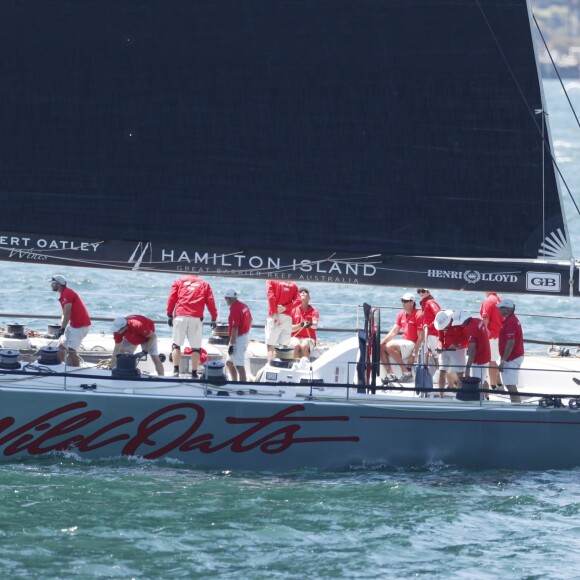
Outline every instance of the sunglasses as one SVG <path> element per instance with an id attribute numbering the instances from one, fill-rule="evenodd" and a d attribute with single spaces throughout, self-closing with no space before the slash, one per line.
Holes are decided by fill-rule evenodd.
<path id="1" fill-rule="evenodd" d="M 414 300 L 401 300 L 402 303 L 414 302 Z"/>
<path id="2" fill-rule="evenodd" d="M 417 289 L 417 293 L 422 294 L 422 293 L 426 293 L 429 292 L 425 289 Z"/>

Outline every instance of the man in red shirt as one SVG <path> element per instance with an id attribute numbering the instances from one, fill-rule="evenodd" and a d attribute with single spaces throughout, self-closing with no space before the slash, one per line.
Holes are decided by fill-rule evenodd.
<path id="1" fill-rule="evenodd" d="M 252 322 L 252 317 L 249 307 L 238 299 L 238 295 L 235 289 L 229 288 L 225 293 L 225 299 L 230 309 L 228 320 L 228 331 L 229 335 L 228 352 L 226 363 L 232 381 L 238 381 L 246 382 L 245 359 L 245 354 L 249 341 L 249 334 Z"/>
<path id="2" fill-rule="evenodd" d="M 452 326 L 463 326 L 467 340 L 467 358 L 465 366 L 465 377 L 473 376 L 479 378 L 482 386 L 485 377 L 491 356 L 488 333 L 482 320 L 474 317 L 467 311 L 455 311 L 452 316 Z"/>
<path id="3" fill-rule="evenodd" d="M 504 321 L 499 333 L 499 343 L 500 363 L 498 368 L 503 376 L 503 381 L 510 394 L 510 398 L 512 402 L 521 402 L 517 387 L 519 375 L 519 369 L 524 358 L 524 346 L 523 333 L 519 319 L 515 316 L 515 304 L 513 300 L 509 299 L 504 299 L 497 305 Z"/>
<path id="4" fill-rule="evenodd" d="M 167 307 L 168 325 L 173 328 L 172 344 L 172 355 L 174 367 L 173 376 L 179 376 L 179 368 L 181 356 L 181 350 L 186 338 L 192 350 L 191 359 L 192 378 L 196 378 L 200 359 L 202 341 L 203 321 L 205 307 L 210 311 L 212 329 L 215 325 L 218 315 L 212 290 L 208 282 L 204 281 L 194 274 L 188 274 L 176 280 L 172 284 L 168 298 Z"/>
<path id="5" fill-rule="evenodd" d="M 416 290 L 420 298 L 420 306 L 424 322 L 424 326 L 427 326 L 427 339 L 426 344 L 436 359 L 439 357 L 436 352 L 438 341 L 438 332 L 434 324 L 434 321 L 437 314 L 441 309 L 439 305 L 435 300 L 428 289 L 420 288 Z"/>
<path id="6" fill-rule="evenodd" d="M 497 368 L 497 361 L 500 357 L 498 347 L 498 339 L 503 320 L 497 305 L 501 301 L 495 292 L 487 292 L 486 297 L 481 304 L 480 315 L 489 333 L 491 356 L 489 372 L 489 376 L 491 388 L 495 389 L 497 386 L 501 386 L 501 378 Z"/>
<path id="7" fill-rule="evenodd" d="M 301 305 L 295 307 L 292 312 L 292 337 L 289 344 L 294 347 L 294 357 L 299 360 L 303 357 L 310 358 L 312 350 L 314 349 L 317 340 L 316 331 L 319 320 L 319 312 L 309 304 L 310 300 L 309 289 L 302 287 L 298 289 L 301 299 Z"/>
<path id="8" fill-rule="evenodd" d="M 164 376 L 164 369 L 158 353 L 157 340 L 154 323 L 152 320 L 141 315 L 130 315 L 125 317 L 119 317 L 115 319 L 110 330 L 113 334 L 115 344 L 112 355 L 111 362 L 111 369 L 116 365 L 116 355 L 122 353 L 134 353 L 139 344 L 144 352 L 150 354 L 155 366 L 158 376 Z"/>
<path id="9" fill-rule="evenodd" d="M 295 307 L 300 305 L 301 301 L 297 286 L 294 282 L 284 281 L 268 280 L 266 283 L 266 290 L 268 302 L 268 316 L 265 328 L 265 336 L 267 348 L 267 355 L 268 361 L 273 358 L 275 346 L 278 344 L 284 345 L 290 341 L 292 330 L 292 311 Z"/>
<path id="10" fill-rule="evenodd" d="M 59 293 L 59 301 L 62 308 L 61 327 L 58 335 L 60 339 L 59 343 L 60 355 L 61 361 L 76 367 L 80 367 L 80 360 L 77 353 L 83 340 L 89 331 L 91 323 L 87 310 L 83 302 L 77 293 L 68 287 L 66 279 L 60 275 L 56 275 L 51 278 L 51 287 L 53 291 Z"/>
<path id="11" fill-rule="evenodd" d="M 438 342 L 438 347 L 441 351 L 439 362 L 439 379 L 438 384 L 440 391 L 440 396 L 443 397 L 447 377 L 450 378 L 453 384 L 461 380 L 465 368 L 466 360 L 466 355 L 467 339 L 463 326 L 452 326 L 453 311 L 447 310 L 438 312 L 435 318 L 434 324 L 439 333 Z"/>
<path id="12" fill-rule="evenodd" d="M 401 382 L 408 382 L 412 380 L 411 366 L 407 366 L 407 372 L 403 372 L 405 365 L 413 365 L 424 337 L 422 312 L 416 308 L 415 297 L 410 293 L 405 293 L 401 299 L 403 310 L 399 313 L 391 330 L 380 344 L 380 359 L 386 370 L 386 377 L 382 379 L 385 384 L 397 380 Z M 402 369 L 402 375 L 397 379 L 392 371 L 391 359 Z M 402 338 L 396 338 L 402 329 Z"/>

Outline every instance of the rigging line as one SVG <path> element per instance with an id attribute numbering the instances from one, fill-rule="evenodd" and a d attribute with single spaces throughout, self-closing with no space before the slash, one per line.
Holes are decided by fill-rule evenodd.
<path id="1" fill-rule="evenodd" d="M 579 120 L 574 107 L 570 99 L 567 91 L 561 77 L 553 58 L 540 27 L 538 22 L 534 14 L 532 13 L 533 18 L 545 48 L 551 61 L 553 68 L 556 73 L 563 91 L 566 97 L 569 104 L 571 110 L 576 120 L 579 127 L 580 127 L 580 120 Z"/>
<path id="2" fill-rule="evenodd" d="M 536 119 L 535 111 L 531 109 L 526 99 L 526 97 L 508 60 L 503 50 L 479 1 L 480 0 L 475 0 L 484 20 L 506 66 L 512 78 L 529 113 L 533 120 L 539 135 L 541 136 L 541 129 Z M 548 146 L 547 140 L 543 139 L 543 147 L 548 153 L 552 162 L 558 173 L 575 207 L 578 214 L 580 215 L 580 209 L 577 204 L 566 181 L 563 176 L 552 152 Z"/>

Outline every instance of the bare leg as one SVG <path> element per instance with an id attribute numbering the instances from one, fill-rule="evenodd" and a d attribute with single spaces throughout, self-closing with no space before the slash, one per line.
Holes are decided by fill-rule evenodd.
<path id="1" fill-rule="evenodd" d="M 231 381 L 236 382 L 238 381 L 238 373 L 237 368 L 233 363 L 232 361 L 226 361 L 226 366 L 230 375 L 230 377 Z"/>
<path id="2" fill-rule="evenodd" d="M 401 369 L 406 368 L 410 371 L 410 368 L 405 365 L 401 355 L 400 349 L 398 345 L 392 345 L 391 347 L 387 346 L 387 352 L 389 359 L 393 359 L 395 363 L 401 367 Z"/>
<path id="3" fill-rule="evenodd" d="M 164 376 L 164 368 L 160 358 L 159 355 L 155 355 L 151 354 L 151 358 L 154 364 L 158 376 Z"/>
<path id="4" fill-rule="evenodd" d="M 179 367 L 180 365 L 181 356 L 181 352 L 179 348 L 173 348 L 172 353 L 173 365 Z"/>
<path id="5" fill-rule="evenodd" d="M 444 397 L 444 393 L 446 381 L 446 375 L 447 375 L 446 371 L 440 369 L 439 373 L 439 377 L 438 384 L 440 392 L 439 396 L 442 398 Z"/>
<path id="6" fill-rule="evenodd" d="M 198 352 L 193 351 L 191 355 L 191 366 L 192 372 L 197 371 L 199 365 L 200 357 L 200 353 Z"/>
<path id="7" fill-rule="evenodd" d="M 267 345 L 267 361 L 273 360 L 271 359 L 274 358 L 274 345 Z"/>
<path id="8" fill-rule="evenodd" d="M 491 385 L 496 385 L 499 383 L 501 383 L 501 379 L 497 364 L 495 361 L 490 361 L 489 366 L 489 370 L 488 368 Z"/>
<path id="9" fill-rule="evenodd" d="M 76 351 L 72 349 L 67 349 L 65 353 L 65 351 L 61 351 L 61 362 L 63 359 L 62 354 L 65 354 L 67 363 L 70 366 L 76 367 L 80 367 L 80 359 Z"/>
<path id="10" fill-rule="evenodd" d="M 507 390 L 510 392 L 510 398 L 511 402 L 517 403 L 521 403 L 521 398 L 517 389 L 517 385 L 506 385 Z"/>
<path id="11" fill-rule="evenodd" d="M 385 339 L 383 339 L 380 344 L 380 361 L 383 366 L 385 366 L 385 370 L 387 374 L 392 374 L 392 369 L 389 358 Z"/>
<path id="12" fill-rule="evenodd" d="M 237 366 L 239 367 L 236 367 L 238 373 L 239 379 L 242 382 L 246 382 L 247 380 L 245 367 L 241 366 Z"/>

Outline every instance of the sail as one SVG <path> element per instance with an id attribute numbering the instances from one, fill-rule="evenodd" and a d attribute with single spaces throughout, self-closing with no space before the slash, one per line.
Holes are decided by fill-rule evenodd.
<path id="1" fill-rule="evenodd" d="M 486 288 L 494 275 L 501 291 L 568 292 L 568 269 L 526 263 L 537 258 L 569 261 L 571 254 L 551 153 L 550 134 L 537 111 L 544 110 L 526 0 L 464 0 L 197 0 L 89 2 L 4 0 L 2 7 L 1 171 L 0 259 L 49 263 L 244 276 L 273 276 L 359 283 Z M 540 284 L 527 283 L 528 272 L 539 273 Z M 509 267 L 484 261 L 510 259 Z"/>

